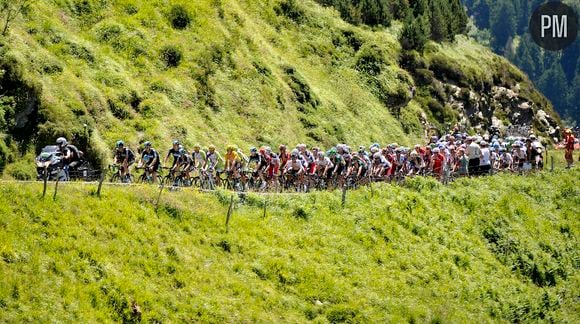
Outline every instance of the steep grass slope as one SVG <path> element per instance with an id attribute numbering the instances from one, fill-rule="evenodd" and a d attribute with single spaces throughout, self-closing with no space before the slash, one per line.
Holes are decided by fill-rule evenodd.
<path id="1" fill-rule="evenodd" d="M 153 206 L 158 191 L 151 187 L 105 187 L 101 199 L 91 195 L 92 187 L 72 183 L 61 185 L 57 200 L 40 198 L 41 184 L 1 184 L 0 198 L 0 322 L 31 322 L 55 320 L 68 322 L 135 321 L 139 318 L 132 310 L 133 301 L 141 310 L 141 320 L 151 322 L 302 322 L 310 320 L 317 322 L 447 322 L 528 321 L 578 322 L 580 281 L 578 237 L 580 206 L 579 170 L 532 175 L 528 178 L 506 175 L 474 180 L 460 180 L 446 188 L 429 179 L 414 179 L 405 188 L 386 185 L 348 193 L 345 209 L 340 207 L 340 193 L 268 196 L 266 218 L 262 217 L 264 197 L 249 194 L 242 202 L 237 197 L 229 234 L 224 228 L 229 193 L 201 194 L 186 190 L 164 193 L 157 215 Z"/>
<path id="2" fill-rule="evenodd" d="M 25 152 L 52 142 L 56 136 L 65 135 L 86 151 L 90 159 L 103 158 L 116 140 L 123 139 L 133 147 L 148 139 L 161 148 L 176 137 L 189 146 L 195 143 L 225 145 L 231 142 L 242 146 L 302 142 L 327 146 L 346 141 L 354 145 L 374 142 L 412 144 L 424 136 L 424 126 L 431 123 L 441 128 L 458 121 L 459 113 L 445 103 L 433 104 L 434 100 L 447 101 L 444 85 L 439 82 L 436 90 L 417 83 L 412 75 L 400 65 L 400 45 L 396 38 L 401 25 L 395 22 L 390 29 L 372 29 L 349 25 L 340 19 L 336 11 L 319 6 L 314 1 L 212 0 L 191 1 L 139 0 L 33 0 L 30 10 L 11 25 L 9 36 L 0 40 L 0 79 L 6 95 L 13 96 L 17 102 L 16 111 L 3 116 L 10 122 L 0 124 L 6 146 L 0 140 L 0 165 L 18 160 L 16 151 Z M 488 92 L 490 85 L 504 82 L 501 76 L 515 77 L 527 87 L 532 87 L 519 72 L 481 46 L 462 38 L 458 44 L 430 45 L 424 62 L 410 68 L 426 70 L 435 57 L 436 77 L 450 77 L 451 82 Z M 538 107 L 549 105 L 540 97 Z"/>

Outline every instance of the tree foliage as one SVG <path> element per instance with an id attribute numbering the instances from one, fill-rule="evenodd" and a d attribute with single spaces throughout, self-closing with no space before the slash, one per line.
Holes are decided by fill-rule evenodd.
<path id="1" fill-rule="evenodd" d="M 579 92 L 577 82 L 579 73 L 580 51 L 580 46 L 577 41 L 564 50 L 556 52 L 545 51 L 533 42 L 528 32 L 529 19 L 536 8 L 545 2 L 544 0 L 465 0 L 464 2 L 477 27 L 484 32 L 488 31 L 491 35 L 491 46 L 496 53 L 502 54 L 528 74 L 531 79 L 552 102 L 555 108 L 565 119 L 580 121 L 580 110 L 577 106 Z M 580 3 L 571 1 L 567 3 L 576 9 L 576 13 L 580 8 Z"/>

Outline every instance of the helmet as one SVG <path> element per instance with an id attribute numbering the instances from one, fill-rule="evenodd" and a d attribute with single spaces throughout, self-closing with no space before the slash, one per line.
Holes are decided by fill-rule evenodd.
<path id="1" fill-rule="evenodd" d="M 374 153 L 373 157 L 376 159 L 380 159 L 381 155 L 379 152 L 375 152 L 377 153 Z"/>
<path id="2" fill-rule="evenodd" d="M 291 153 L 291 154 L 295 154 L 298 155 L 299 153 L 300 152 L 296 149 L 293 149 Z"/>
<path id="3" fill-rule="evenodd" d="M 151 142 L 147 141 L 143 143 L 144 147 L 151 147 L 152 146 Z"/>
<path id="4" fill-rule="evenodd" d="M 118 148 L 124 146 L 124 142 L 121 140 L 120 140 L 116 142 L 116 148 Z"/>
<path id="5" fill-rule="evenodd" d="M 200 149 L 201 148 L 200 144 L 196 144 L 192 147 L 195 149 Z"/>
<path id="6" fill-rule="evenodd" d="M 57 137 L 56 144 L 59 146 L 64 146 L 68 144 L 66 139 L 63 137 L 59 137 L 58 139 Z"/>
<path id="7" fill-rule="evenodd" d="M 180 145 L 180 142 L 178 140 L 174 140 L 173 143 L 173 145 Z"/>
<path id="8" fill-rule="evenodd" d="M 375 146 L 373 146 L 370 148 L 370 152 L 373 153 L 375 153 L 379 151 L 379 147 Z"/>
<path id="9" fill-rule="evenodd" d="M 321 151 L 320 150 L 317 154 L 318 157 L 320 158 L 324 157 L 324 153 Z"/>
<path id="10" fill-rule="evenodd" d="M 265 155 L 265 149 L 266 148 L 262 147 L 259 149 L 259 153 L 263 155 L 264 153 Z"/>
<path id="11" fill-rule="evenodd" d="M 291 156 L 291 158 L 296 159 L 298 156 L 298 154 L 296 154 L 292 153 Z"/>
<path id="12" fill-rule="evenodd" d="M 256 153 L 257 152 L 257 148 L 255 147 L 251 147 L 250 150 L 251 153 Z"/>
<path id="13" fill-rule="evenodd" d="M 328 151 L 328 155 L 330 156 L 331 155 L 336 155 L 337 153 L 336 147 L 335 149 L 334 147 L 332 148 Z"/>
<path id="14" fill-rule="evenodd" d="M 272 152 L 271 147 L 267 146 L 265 148 L 266 153 L 270 154 Z"/>
<path id="15" fill-rule="evenodd" d="M 440 149 L 436 147 L 433 149 L 433 153 L 439 153 L 440 151 Z"/>
<path id="16" fill-rule="evenodd" d="M 230 146 L 229 144 L 226 148 L 227 151 L 231 151 L 235 150 L 235 145 L 230 144 Z"/>
<path id="17" fill-rule="evenodd" d="M 279 150 L 286 150 L 286 145 L 282 144 L 280 145 L 279 146 Z"/>
<path id="18" fill-rule="evenodd" d="M 215 145 L 211 144 L 207 147 L 211 150 L 215 150 L 216 146 L 215 148 Z"/>
<path id="19" fill-rule="evenodd" d="M 185 149 L 182 147 L 179 149 L 179 154 L 183 156 L 184 155 L 187 153 Z"/>

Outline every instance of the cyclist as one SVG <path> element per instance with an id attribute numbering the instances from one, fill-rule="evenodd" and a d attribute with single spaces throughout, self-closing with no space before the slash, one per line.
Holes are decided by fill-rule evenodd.
<path id="1" fill-rule="evenodd" d="M 195 169 L 199 169 L 205 165 L 206 158 L 206 154 L 202 149 L 201 151 L 201 147 L 199 144 L 195 144 L 191 156 L 194 162 L 193 167 Z"/>
<path id="2" fill-rule="evenodd" d="M 203 167 L 203 171 L 206 172 L 208 171 L 213 173 L 216 169 L 219 163 L 224 161 L 223 160 L 223 159 L 219 153 L 216 149 L 215 145 L 212 144 L 208 146 L 208 150 L 206 154 L 206 158 L 205 163 Z"/>
<path id="3" fill-rule="evenodd" d="M 280 159 L 277 154 L 271 151 L 270 147 L 267 147 L 266 150 L 270 157 L 270 162 L 267 170 L 267 174 L 268 178 L 272 181 L 270 182 L 276 185 L 280 167 Z"/>
<path id="4" fill-rule="evenodd" d="M 284 169 L 286 164 L 290 159 L 290 153 L 287 152 L 287 150 L 286 145 L 282 144 L 280 145 L 279 146 L 279 153 L 278 155 L 280 159 L 280 167 L 282 170 Z"/>
<path id="5" fill-rule="evenodd" d="M 153 182 L 157 184 L 157 173 L 160 166 L 160 162 L 159 155 L 156 150 L 152 148 L 151 142 L 147 141 L 144 144 L 144 149 L 141 155 L 141 158 L 138 164 L 137 168 L 141 168 L 143 167 L 151 174 Z"/>
<path id="6" fill-rule="evenodd" d="M 56 141 L 56 145 L 63 156 L 62 160 L 63 170 L 65 171 L 66 179 L 69 180 L 70 178 L 69 169 L 73 169 L 77 167 L 80 163 L 81 157 L 81 152 L 76 146 L 69 144 L 65 137 L 59 137 Z"/>
<path id="7" fill-rule="evenodd" d="M 228 174 L 233 176 L 234 178 L 238 178 L 240 174 L 238 173 L 241 168 L 242 164 L 240 155 L 237 152 L 237 147 L 234 145 L 228 145 L 226 149 L 225 160 L 225 170 Z"/>
<path id="8" fill-rule="evenodd" d="M 190 171 L 194 164 L 193 158 L 190 156 L 184 148 L 180 148 L 179 151 L 179 156 L 174 166 L 172 167 L 171 172 L 176 173 L 174 172 L 181 173 L 182 173 L 183 177 L 186 181 L 189 181 L 190 177 Z"/>
<path id="9" fill-rule="evenodd" d="M 168 150 L 168 152 L 164 159 L 163 164 L 163 166 L 165 166 L 170 156 L 174 157 L 173 158 L 173 162 L 171 168 L 173 170 L 181 154 L 180 153 L 180 143 L 178 140 L 174 140 L 172 146 L 172 148 Z"/>
<path id="10" fill-rule="evenodd" d="M 328 156 L 334 166 L 331 176 L 334 177 L 340 176 L 343 172 L 345 168 L 345 162 L 341 154 L 338 154 L 337 149 L 338 148 L 331 148 L 328 153 Z"/>
<path id="11" fill-rule="evenodd" d="M 383 177 L 386 173 L 387 170 L 391 168 L 391 165 L 385 157 L 385 156 L 378 152 L 374 153 L 373 157 L 372 166 L 372 173 L 371 171 L 372 176 L 379 177 Z"/>
<path id="12" fill-rule="evenodd" d="M 298 158 L 298 155 L 293 153 L 292 155 L 291 153 L 291 159 L 286 165 L 285 169 L 283 170 L 283 174 L 286 174 L 298 176 L 298 177 L 305 173 L 305 169 L 302 163 Z"/>
<path id="13" fill-rule="evenodd" d="M 414 150 L 410 152 L 409 166 L 409 170 L 408 175 L 411 176 L 417 174 L 419 174 L 422 168 L 423 162 L 422 158 L 416 150 Z"/>
<path id="14" fill-rule="evenodd" d="M 441 153 L 439 148 L 437 147 L 436 147 L 433 149 L 433 153 L 431 165 L 431 169 L 433 173 L 438 179 L 442 178 L 445 160 L 445 156 Z"/>
<path id="15" fill-rule="evenodd" d="M 250 150 L 250 155 L 248 158 L 248 168 L 253 172 L 253 176 L 256 177 L 258 176 L 259 167 L 262 163 L 262 158 L 260 154 L 258 154 L 258 151 L 256 147 L 251 147 Z"/>
<path id="16" fill-rule="evenodd" d="M 316 164 L 315 162 L 316 168 L 316 173 L 319 177 L 330 178 L 334 165 L 333 163 L 329 158 L 325 156 L 323 152 L 319 151 L 317 157 Z"/>
<path id="17" fill-rule="evenodd" d="M 300 144 L 295 148 L 299 151 L 301 159 L 306 162 L 305 166 L 307 175 L 308 174 L 313 174 L 315 170 L 316 166 L 314 162 L 315 158 L 312 154 L 307 148 L 306 144 Z"/>
<path id="18" fill-rule="evenodd" d="M 116 142 L 116 147 L 114 152 L 114 156 L 113 163 L 120 165 L 120 171 L 121 179 L 125 179 L 126 176 L 130 176 L 130 167 L 135 161 L 135 157 L 134 152 L 130 149 L 124 146 L 124 141 L 120 140 Z"/>

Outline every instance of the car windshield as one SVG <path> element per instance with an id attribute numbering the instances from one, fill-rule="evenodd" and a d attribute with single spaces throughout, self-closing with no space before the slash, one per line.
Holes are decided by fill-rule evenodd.
<path id="1" fill-rule="evenodd" d="M 58 151 L 58 147 L 54 145 L 48 145 L 50 146 L 46 146 L 42 149 L 41 153 L 51 153 L 56 152 Z"/>

